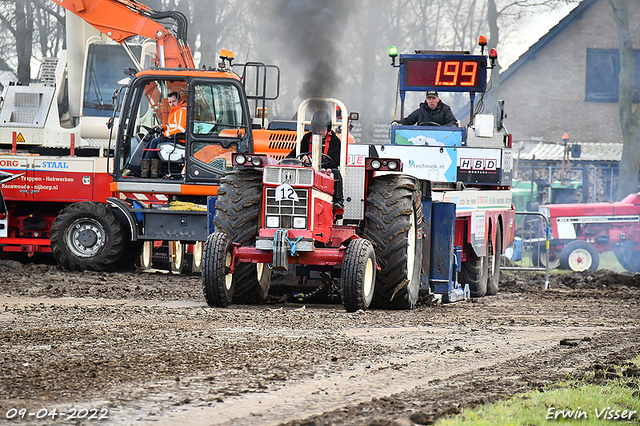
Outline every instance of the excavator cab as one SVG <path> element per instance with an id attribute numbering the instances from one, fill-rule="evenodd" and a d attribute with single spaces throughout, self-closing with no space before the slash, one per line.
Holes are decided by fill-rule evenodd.
<path id="1" fill-rule="evenodd" d="M 221 176 L 231 165 L 231 152 L 248 152 L 252 149 L 251 124 L 242 85 L 236 78 L 219 77 L 219 73 L 202 71 L 182 72 L 180 77 L 173 75 L 158 75 L 157 71 L 148 71 L 134 79 L 126 97 L 121 114 L 123 119 L 119 132 L 115 157 L 116 170 L 113 178 L 118 182 L 132 182 L 140 180 L 149 183 L 149 178 L 141 178 L 141 160 L 150 156 L 161 159 L 156 180 L 184 183 L 197 182 L 218 183 Z M 180 103 L 186 103 L 187 118 L 185 130 L 169 137 L 164 136 L 157 130 L 157 126 L 168 124 L 170 109 L 166 97 L 173 92 L 178 93 Z M 152 146 L 152 140 L 159 138 L 158 143 Z"/>

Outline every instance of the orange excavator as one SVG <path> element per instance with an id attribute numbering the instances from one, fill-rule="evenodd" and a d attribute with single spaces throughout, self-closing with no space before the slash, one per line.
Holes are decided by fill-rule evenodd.
<path id="1" fill-rule="evenodd" d="M 247 95 L 245 87 L 249 67 L 268 69 L 263 63 L 244 64 L 242 76 L 232 71 L 233 52 L 221 49 L 219 63 L 214 69 L 197 70 L 187 40 L 187 19 L 180 12 L 158 12 L 135 0 L 53 0 L 85 22 L 67 13 L 67 49 L 48 70 L 46 84 L 27 86 L 8 86 L 3 93 L 0 116 L 9 117 L 0 126 L 0 171 L 15 176 L 1 186 L 7 211 L 0 213 L 0 256 L 9 253 L 52 253 L 64 268 L 72 270 L 111 270 L 126 267 L 141 258 L 143 267 L 149 267 L 161 240 L 168 269 L 178 274 L 187 263 L 194 272 L 200 268 L 202 242 L 209 233 L 209 219 L 206 213 L 207 197 L 216 195 L 222 174 L 227 171 L 232 152 L 254 153 L 250 99 L 265 98 L 264 94 Z M 174 92 L 185 105 L 187 116 L 186 131 L 167 138 L 156 130 L 169 120 L 168 97 Z M 145 153 L 159 157 L 157 178 L 142 178 L 140 164 Z M 112 41 L 107 41 L 84 23 L 92 26 Z M 135 36 L 147 38 L 141 45 L 131 38 Z M 155 148 L 150 142 L 161 139 Z M 80 53 L 71 52 L 74 44 Z"/>

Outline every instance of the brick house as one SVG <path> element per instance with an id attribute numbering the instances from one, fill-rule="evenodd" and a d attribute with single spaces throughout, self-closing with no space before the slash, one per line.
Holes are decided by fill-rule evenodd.
<path id="1" fill-rule="evenodd" d="M 570 143 L 584 145 L 583 151 L 591 151 L 586 143 L 622 144 L 618 106 L 618 89 L 619 57 L 617 32 L 612 9 L 608 0 L 583 0 L 579 5 L 501 74 L 499 98 L 505 100 L 505 109 L 508 114 L 506 124 L 513 137 L 514 142 L 524 143 L 527 147 L 522 151 L 521 160 L 531 159 L 531 152 L 540 144 L 562 143 L 564 133 L 569 135 Z M 636 62 L 636 81 L 640 88 L 640 2 L 630 1 L 629 6 L 629 25 L 632 36 Z M 591 175 L 590 182 L 605 182 L 609 176 L 610 185 L 614 185 L 617 175 L 617 161 L 608 158 L 610 171 L 599 162 L 598 167 L 588 167 L 579 163 L 592 160 L 573 158 L 581 170 L 587 170 Z M 536 158 L 547 162 L 546 167 L 559 169 L 557 162 L 562 161 L 563 148 L 558 157 Z M 598 188 L 595 200 L 602 201 L 608 200 L 612 188 Z M 596 176 L 596 170 L 602 170 L 603 176 Z M 636 101 L 640 101 L 638 92 Z M 587 198 L 594 199 L 593 194 Z"/>

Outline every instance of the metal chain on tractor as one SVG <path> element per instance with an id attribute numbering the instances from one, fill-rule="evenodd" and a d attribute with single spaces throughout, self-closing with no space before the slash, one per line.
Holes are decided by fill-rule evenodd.
<path id="1" fill-rule="evenodd" d="M 301 301 L 307 300 L 313 297 L 319 293 L 324 287 L 324 283 L 321 283 L 317 288 L 308 293 L 302 293 L 304 292 L 297 293 L 293 293 L 293 296 L 296 300 Z"/>

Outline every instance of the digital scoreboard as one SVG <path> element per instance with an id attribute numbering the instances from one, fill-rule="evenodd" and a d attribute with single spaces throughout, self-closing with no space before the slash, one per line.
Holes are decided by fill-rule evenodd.
<path id="1" fill-rule="evenodd" d="M 400 65 L 402 72 L 401 91 L 413 90 L 463 91 L 468 92 L 481 91 L 486 81 L 486 71 L 487 65 L 485 57 L 468 55 L 445 55 L 421 57 L 423 55 L 401 55 Z"/>

